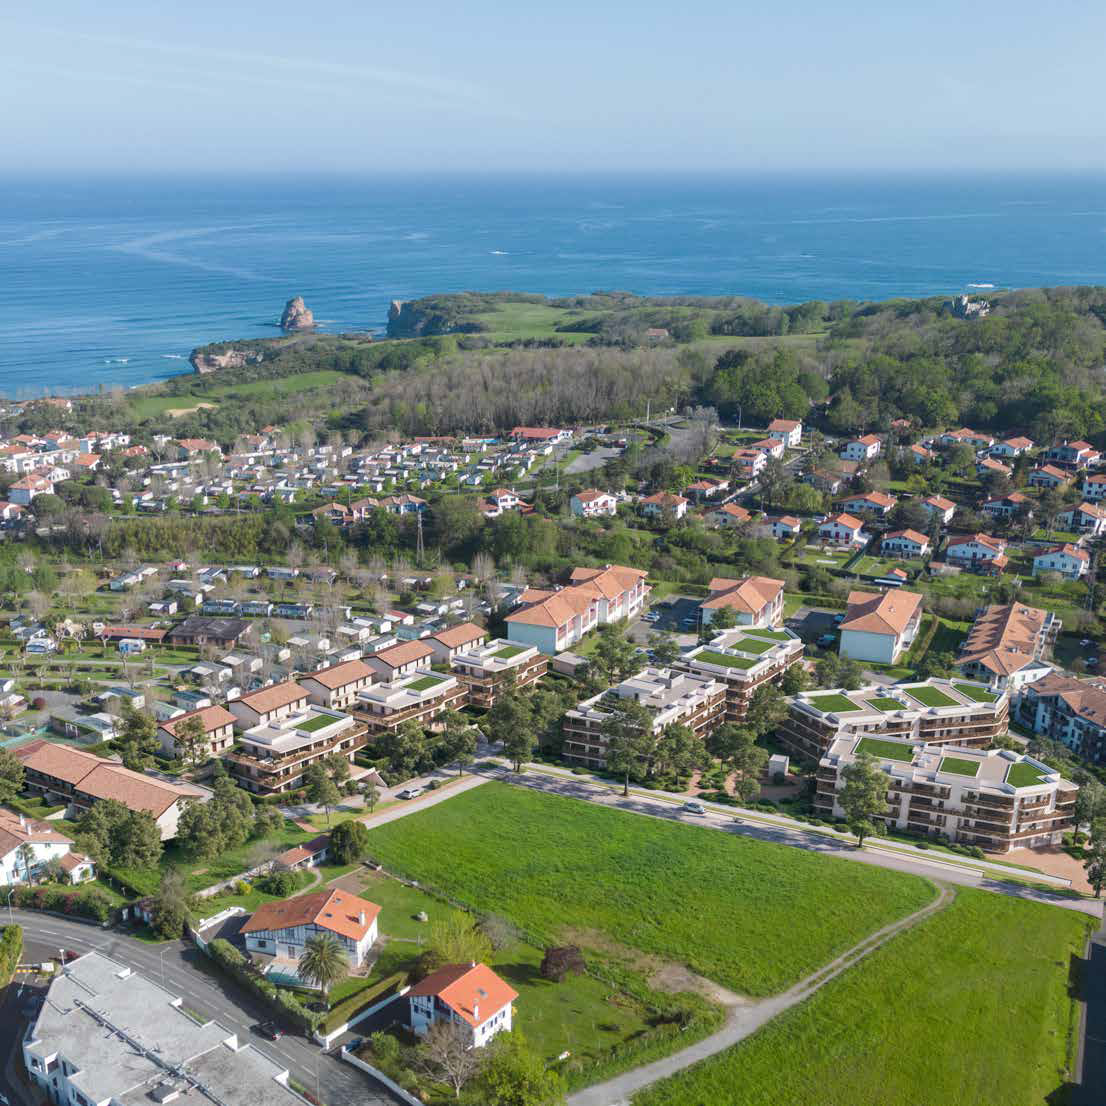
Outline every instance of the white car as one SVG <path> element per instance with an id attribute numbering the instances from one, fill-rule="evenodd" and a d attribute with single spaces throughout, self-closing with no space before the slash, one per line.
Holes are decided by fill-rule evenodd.
<path id="1" fill-rule="evenodd" d="M 703 805 L 697 801 L 689 800 L 683 804 L 682 809 L 686 812 L 696 814 L 705 814 L 706 811 Z"/>
<path id="2" fill-rule="evenodd" d="M 421 787 L 417 786 L 404 789 L 398 793 L 398 798 L 403 799 L 413 799 L 418 797 L 422 794 L 424 789 Z"/>

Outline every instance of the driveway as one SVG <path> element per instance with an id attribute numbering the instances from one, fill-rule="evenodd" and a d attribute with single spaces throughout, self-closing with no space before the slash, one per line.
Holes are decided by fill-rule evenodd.
<path id="1" fill-rule="evenodd" d="M 604 466 L 610 461 L 620 456 L 623 451 L 618 447 L 599 447 L 591 452 L 577 456 L 562 469 L 562 475 L 572 475 L 585 473 Z"/>

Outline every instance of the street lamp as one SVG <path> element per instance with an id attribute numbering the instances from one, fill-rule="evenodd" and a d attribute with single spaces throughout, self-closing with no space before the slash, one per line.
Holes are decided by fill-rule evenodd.
<path id="1" fill-rule="evenodd" d="M 9 918 L 10 924 L 14 925 L 14 917 L 12 909 L 12 898 L 16 889 L 12 888 L 8 893 L 7 898 L 7 904 L 9 912 Z"/>

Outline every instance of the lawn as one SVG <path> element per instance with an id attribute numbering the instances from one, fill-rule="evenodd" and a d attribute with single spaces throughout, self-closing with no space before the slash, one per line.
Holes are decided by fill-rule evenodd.
<path id="1" fill-rule="evenodd" d="M 983 703 L 993 703 L 999 698 L 996 694 L 983 687 L 971 684 L 961 683 L 952 683 L 953 688 L 966 697 L 976 702 Z"/>
<path id="2" fill-rule="evenodd" d="M 1070 967 L 1080 955 L 1090 923 L 1082 914 L 961 887 L 954 902 L 936 916 L 901 935 L 744 1042 L 633 1097 L 634 1106 L 857 1106 L 877 1103 L 881 1106 L 1023 1106 L 1068 1100 L 1061 1089 L 1068 1078 L 1076 1011 L 1068 991 Z"/>
<path id="3" fill-rule="evenodd" d="M 956 701 L 936 688 L 925 685 L 901 688 L 902 691 L 923 705 L 929 707 L 957 706 Z"/>
<path id="4" fill-rule="evenodd" d="M 303 722 L 298 724 L 296 728 L 309 733 L 314 732 L 334 723 L 335 719 L 332 715 L 316 714 L 311 716 Z"/>
<path id="5" fill-rule="evenodd" d="M 426 675 L 406 685 L 408 690 L 419 692 L 426 690 L 435 686 L 442 681 L 442 677 L 430 675 Z"/>
<path id="6" fill-rule="evenodd" d="M 825 713 L 856 711 L 862 709 L 845 696 L 840 694 L 826 694 L 812 696 L 807 700 L 813 707 Z"/>
<path id="7" fill-rule="evenodd" d="M 785 631 L 781 630 L 773 630 L 766 628 L 754 628 L 746 631 L 747 635 L 758 638 L 766 638 L 776 642 L 792 640 L 792 635 Z"/>
<path id="8" fill-rule="evenodd" d="M 755 995 L 777 992 L 855 943 L 860 937 L 930 900 L 933 888 L 922 879 L 711 830 L 648 818 L 504 784 L 490 783 L 436 806 L 370 830 L 370 852 L 383 864 L 478 910 L 503 914 L 537 940 L 573 940 L 591 948 L 623 947 L 676 961 L 735 990 Z"/>
<path id="9" fill-rule="evenodd" d="M 1011 765 L 1007 772 L 1005 781 L 1016 788 L 1033 786 L 1041 782 L 1043 776 L 1039 769 L 1027 762 L 1019 762 Z"/>
<path id="10" fill-rule="evenodd" d="M 904 746 L 898 743 L 871 737 L 864 737 L 859 742 L 855 750 L 857 754 L 869 754 L 876 757 L 909 763 L 913 758 L 913 750 L 911 746 Z"/>
<path id="11" fill-rule="evenodd" d="M 711 650 L 703 650 L 695 654 L 695 658 L 714 665 L 742 669 L 750 669 L 759 662 L 751 658 L 731 656 Z"/>
<path id="12" fill-rule="evenodd" d="M 939 766 L 939 771 L 970 777 L 977 777 L 979 768 L 979 762 L 955 757 L 943 757 Z"/>
<path id="13" fill-rule="evenodd" d="M 744 652 L 760 655 L 767 652 L 776 647 L 776 642 L 763 640 L 758 640 L 754 637 L 747 636 L 736 640 L 733 647 L 739 649 Z"/>
<path id="14" fill-rule="evenodd" d="M 891 697 L 881 696 L 874 696 L 865 700 L 867 704 L 881 711 L 894 711 L 903 709 L 903 704 L 897 700 Z"/>
<path id="15" fill-rule="evenodd" d="M 526 647 L 510 645 L 502 648 L 491 654 L 493 659 L 510 659 L 519 655 L 525 651 Z"/>

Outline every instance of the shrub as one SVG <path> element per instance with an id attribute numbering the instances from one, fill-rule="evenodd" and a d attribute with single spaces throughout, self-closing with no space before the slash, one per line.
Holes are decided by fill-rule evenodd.
<path id="1" fill-rule="evenodd" d="M 253 890 L 253 888 L 250 883 L 245 880 L 239 879 L 234 886 L 235 893 L 240 896 L 247 896 L 251 894 Z"/>
<path id="2" fill-rule="evenodd" d="M 257 888 L 267 894 L 283 897 L 287 897 L 297 890 L 299 882 L 295 873 L 291 871 L 275 871 L 267 874 L 258 879 L 256 884 Z"/>
<path id="3" fill-rule="evenodd" d="M 585 962 L 580 949 L 575 945 L 559 947 L 546 947 L 540 969 L 542 977 L 558 983 L 562 982 L 569 974 L 576 975 L 583 974 L 586 968 Z"/>
<path id="4" fill-rule="evenodd" d="M 576 766 L 571 769 L 572 774 L 577 775 L 584 775 L 588 774 L 588 770 L 580 766 Z"/>
<path id="5" fill-rule="evenodd" d="M 36 710 L 42 710 L 46 708 L 47 702 L 43 696 L 36 696 L 32 701 L 32 707 Z"/>
<path id="6" fill-rule="evenodd" d="M 19 962 L 23 951 L 23 932 L 20 926 L 10 925 L 0 929 L 0 987 L 6 987 L 11 980 L 15 969 Z"/>

